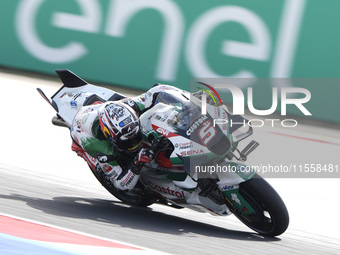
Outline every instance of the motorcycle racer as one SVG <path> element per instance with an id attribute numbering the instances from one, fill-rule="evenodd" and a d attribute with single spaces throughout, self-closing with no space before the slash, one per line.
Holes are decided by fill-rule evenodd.
<path id="1" fill-rule="evenodd" d="M 148 91 L 136 97 L 130 98 L 124 98 L 117 101 L 109 101 L 104 103 L 98 101 L 90 105 L 82 107 L 75 117 L 71 129 L 71 136 L 73 140 L 72 150 L 85 159 L 90 166 L 98 171 L 104 172 L 107 179 L 111 181 L 117 189 L 124 190 L 132 190 L 135 186 L 139 178 L 141 166 L 152 161 L 154 157 L 155 152 L 166 146 L 167 142 L 171 143 L 167 138 L 162 136 L 153 141 L 151 148 L 142 148 L 142 140 L 140 128 L 139 116 L 150 109 L 158 103 L 158 94 L 161 93 L 170 95 L 175 92 L 179 92 L 189 98 L 190 94 L 173 86 L 161 84 L 156 84 Z M 226 206 L 219 199 L 220 195 L 216 189 L 207 194 L 203 195 L 201 191 L 207 189 L 208 186 L 214 186 L 215 182 L 210 184 L 210 180 L 193 180 L 189 175 L 184 182 L 175 182 L 179 186 L 190 186 L 194 188 L 198 187 L 191 197 L 187 199 L 187 202 L 193 204 L 204 204 L 213 211 L 221 214 L 227 210 Z M 162 161 L 163 167 L 167 167 L 167 157 L 163 157 Z"/>
<path id="2" fill-rule="evenodd" d="M 153 159 L 154 153 L 151 149 L 142 148 L 142 139 L 140 129 L 140 124 L 138 116 L 147 110 L 157 103 L 155 99 L 158 93 L 170 90 L 178 90 L 177 88 L 167 85 L 156 85 L 145 93 L 132 99 L 120 98 L 116 101 L 103 102 L 99 99 L 96 101 L 82 107 L 76 115 L 71 126 L 72 149 L 88 163 L 91 168 L 105 173 L 107 179 L 111 181 L 117 189 L 124 190 L 129 190 L 133 189 L 139 179 L 140 169 L 142 165 L 149 162 Z"/>
<path id="3" fill-rule="evenodd" d="M 83 106 L 76 115 L 71 126 L 72 149 L 88 163 L 91 168 L 104 173 L 107 179 L 111 181 L 117 189 L 124 190 L 129 190 L 133 189 L 139 179 L 140 169 L 142 165 L 149 162 L 153 159 L 154 153 L 151 149 L 142 148 L 139 116 L 147 110 L 157 103 L 155 99 L 158 93 L 170 90 L 178 90 L 177 88 L 166 85 L 156 85 L 144 94 L 131 99 L 124 98 L 116 101 L 102 102 L 100 99 L 88 105 Z"/>
<path id="4" fill-rule="evenodd" d="M 152 158 L 153 152 L 148 149 L 142 149 L 140 127 L 140 123 L 136 114 L 132 108 L 124 103 L 119 101 L 102 103 L 97 101 L 93 104 L 82 107 L 75 117 L 71 126 L 72 148 L 78 155 L 84 158 L 91 168 L 104 172 L 107 179 L 111 181 L 117 189 L 124 190 L 130 190 L 134 188 L 139 178 L 140 171 L 139 166 L 144 162 L 149 162 Z"/>

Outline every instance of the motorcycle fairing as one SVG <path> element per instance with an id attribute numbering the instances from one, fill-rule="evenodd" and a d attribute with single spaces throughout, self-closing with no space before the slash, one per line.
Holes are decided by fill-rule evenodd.
<path id="1" fill-rule="evenodd" d="M 52 104 L 58 113 L 59 116 L 65 121 L 68 126 L 70 126 L 74 117 L 79 110 L 84 104 L 88 98 L 94 95 L 102 99 L 101 101 L 112 101 L 120 99 L 125 98 L 124 96 L 109 89 L 97 86 L 92 85 L 88 83 L 70 71 L 68 70 L 56 70 L 58 75 L 64 84 L 52 97 Z"/>
<path id="2" fill-rule="evenodd" d="M 217 183 L 220 190 L 225 196 L 228 203 L 242 213 L 248 215 L 254 213 L 254 209 L 250 205 L 238 192 L 239 188 L 238 184 L 251 178 L 256 173 L 253 171 L 246 172 L 241 169 L 243 165 L 225 161 L 226 155 L 231 148 L 230 136 L 224 135 L 224 132 L 229 130 L 221 125 L 216 125 L 216 132 L 221 135 L 214 137 L 216 140 L 211 139 L 210 146 L 204 146 L 198 136 L 199 129 L 204 127 L 205 121 L 212 121 L 211 116 L 206 116 L 197 126 L 192 132 L 191 135 L 187 135 L 186 132 L 190 126 L 186 129 L 182 129 L 176 128 L 176 125 L 169 125 L 174 121 L 171 117 L 173 112 L 177 111 L 176 105 L 170 105 L 160 102 L 154 106 L 154 111 L 148 111 L 141 116 L 141 122 L 143 123 L 142 130 L 145 139 L 150 136 L 157 137 L 160 135 L 164 135 L 171 141 L 174 146 L 174 150 L 171 155 L 170 159 L 175 164 L 182 164 L 186 174 L 196 180 L 200 177 L 195 172 L 195 166 L 207 165 L 210 159 L 216 157 L 216 155 L 220 156 L 219 165 L 227 165 L 236 169 L 234 172 L 215 174 L 220 181 Z M 144 179 L 153 178 L 158 174 L 167 180 L 164 187 L 164 179 L 157 184 L 157 188 L 167 189 L 167 185 L 172 187 L 177 183 L 173 176 L 169 176 L 169 170 L 162 171 L 162 173 L 158 170 L 154 170 L 152 177 L 149 169 L 144 175 Z M 161 194 L 166 198 L 176 202 L 176 197 L 172 197 L 167 194 Z M 216 151 L 212 150 L 212 146 L 216 146 Z M 234 188 L 226 190 L 230 185 Z M 197 119 L 190 122 L 194 123 Z M 153 168 L 157 169 L 158 165 Z M 155 188 L 150 188 L 155 191 Z"/>

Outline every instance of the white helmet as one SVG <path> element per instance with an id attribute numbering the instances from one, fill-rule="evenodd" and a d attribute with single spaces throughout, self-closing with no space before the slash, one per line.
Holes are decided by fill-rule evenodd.
<path id="1" fill-rule="evenodd" d="M 103 104 L 99 110 L 99 117 L 100 125 L 101 129 L 104 134 L 111 142 L 117 146 L 118 150 L 133 153 L 139 151 L 142 145 L 142 136 L 140 130 L 140 123 L 139 119 L 134 111 L 131 107 L 124 103 L 119 101 L 113 102 L 110 101 Z"/>

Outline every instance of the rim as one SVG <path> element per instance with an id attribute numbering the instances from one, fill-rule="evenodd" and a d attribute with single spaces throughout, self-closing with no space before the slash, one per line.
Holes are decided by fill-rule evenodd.
<path id="1" fill-rule="evenodd" d="M 252 206 L 255 211 L 255 214 L 251 215 L 243 215 L 243 214 L 239 212 L 235 215 L 242 220 L 242 222 L 252 229 L 262 234 L 271 234 L 275 229 L 276 225 L 275 220 L 272 215 L 271 211 L 259 197 L 250 196 L 245 190 L 240 191 L 241 194 L 247 202 Z"/>

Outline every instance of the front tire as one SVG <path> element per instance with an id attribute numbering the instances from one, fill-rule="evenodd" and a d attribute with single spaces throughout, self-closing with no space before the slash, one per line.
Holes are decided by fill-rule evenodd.
<path id="1" fill-rule="evenodd" d="M 240 184 L 239 191 L 240 195 L 252 206 L 255 211 L 255 213 L 251 215 L 246 215 L 234 209 L 232 210 L 236 217 L 251 229 L 263 235 L 270 236 L 277 236 L 285 232 L 289 224 L 289 215 L 286 207 L 280 196 L 278 194 L 270 185 L 270 184 L 261 177 L 257 175 L 253 178 Z"/>

